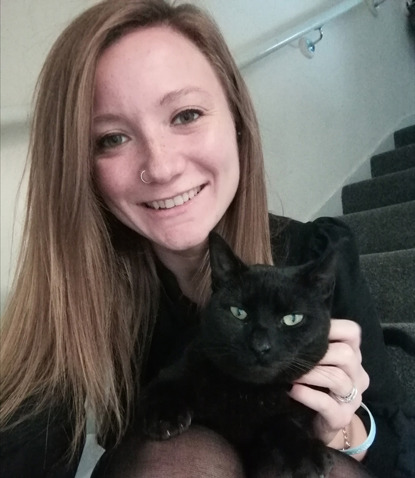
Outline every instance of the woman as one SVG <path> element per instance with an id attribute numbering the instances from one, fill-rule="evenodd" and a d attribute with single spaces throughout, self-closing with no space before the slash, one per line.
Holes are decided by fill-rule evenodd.
<path id="1" fill-rule="evenodd" d="M 370 375 L 373 381 L 364 397 L 370 407 L 379 402 L 374 411 L 383 436 L 369 449 L 355 456 L 375 471 L 381 455 L 384 470 L 390 477 L 399 457 L 397 447 L 383 444 L 393 436 L 393 421 L 386 416 L 396 411 L 400 400 L 391 397 L 397 386 L 385 360 L 379 327 L 358 270 L 357 255 L 350 233 L 335 220 L 323 220 L 305 225 L 271 216 L 272 247 L 266 200 L 262 154 L 257 123 L 245 85 L 218 30 L 207 17 L 192 6 L 169 7 L 163 0 L 121 1 L 107 0 L 88 10 L 66 29 L 54 46 L 41 73 L 31 135 L 31 165 L 24 241 L 14 288 L 5 313 L 2 340 L 2 463 L 9 476 L 74 476 L 84 438 L 86 407 L 96 420 L 99 440 L 106 448 L 119 447 L 105 455 L 93 476 L 243 476 L 239 459 L 228 443 L 212 432 L 197 427 L 167 443 L 141 443 L 127 431 L 141 385 L 180 353 L 180 341 L 210 294 L 206 236 L 213 228 L 222 234 L 241 258 L 250 263 L 272 262 L 300 263 L 317 252 L 323 235 L 343 244 L 333 313 L 356 320 L 362 326 L 363 367 L 360 349 L 360 330 L 353 321 L 332 321 L 329 351 L 319 366 L 294 385 L 290 395 L 317 412 L 315 427 L 324 443 L 341 450 L 349 440 L 352 448 L 366 441 L 365 415 L 357 412 Z M 336 464 L 337 471 L 359 476 L 357 461 Z M 326 387 L 332 394 L 317 391 L 308 385 Z M 387 383 L 376 377 L 380 369 Z M 337 400 L 352 394 L 344 404 Z"/>

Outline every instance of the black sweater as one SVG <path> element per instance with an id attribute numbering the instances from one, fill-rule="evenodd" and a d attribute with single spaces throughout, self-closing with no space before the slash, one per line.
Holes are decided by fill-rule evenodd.
<path id="1" fill-rule="evenodd" d="M 369 388 L 363 395 L 363 400 L 375 417 L 378 432 L 374 443 L 368 451 L 364 461 L 367 467 L 379 477 L 415 477 L 415 410 L 409 410 L 399 382 L 388 359 L 378 318 L 365 281 L 360 272 L 358 251 L 352 233 L 343 223 L 332 218 L 321 218 L 313 222 L 303 223 L 270 215 L 271 235 L 274 263 L 284 265 L 294 265 L 303 263 L 320 254 L 330 241 L 340 251 L 332 313 L 333 318 L 346 318 L 356 321 L 362 328 L 362 348 L 363 364 L 371 379 Z M 8 431 L 1 431 L 0 470 L 1 477 L 38 478 L 74 478 L 80 455 L 69 465 L 64 459 L 72 437 L 69 407 L 56 405 L 40 415 Z M 147 378 L 151 378 L 162 368 L 177 358 L 190 338 L 197 314 L 197 307 L 183 296 L 173 275 L 160 266 L 160 276 L 162 281 L 161 302 L 146 373 Z M 362 412 L 361 417 L 368 426 L 366 417 Z M 105 462 L 108 451 L 102 458 L 101 463 Z"/>

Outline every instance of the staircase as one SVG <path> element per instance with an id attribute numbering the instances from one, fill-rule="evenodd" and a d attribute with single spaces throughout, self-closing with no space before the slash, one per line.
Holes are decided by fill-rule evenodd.
<path id="1" fill-rule="evenodd" d="M 383 328 L 395 334 L 394 345 L 388 345 L 388 352 L 398 374 L 406 388 L 411 401 L 415 400 L 415 357 L 404 350 L 408 334 L 415 342 L 415 125 L 398 131 L 394 133 L 395 149 L 372 157 L 371 162 L 371 179 L 345 186 L 342 191 L 343 216 L 341 218 L 355 233 L 360 252 L 361 266 L 375 302 Z"/>

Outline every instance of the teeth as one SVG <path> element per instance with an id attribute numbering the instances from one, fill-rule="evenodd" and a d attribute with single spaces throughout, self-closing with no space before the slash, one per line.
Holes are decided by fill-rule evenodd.
<path id="1" fill-rule="evenodd" d="M 167 209 L 172 208 L 176 206 L 180 206 L 194 197 L 200 192 L 201 188 L 200 186 L 192 189 L 180 195 L 174 196 L 176 197 L 163 200 L 153 201 L 149 203 L 146 203 L 147 206 L 156 210 L 161 209 Z"/>
<path id="2" fill-rule="evenodd" d="M 183 197 L 179 195 L 174 198 L 174 205 L 177 206 L 181 205 L 185 202 L 184 201 Z"/>

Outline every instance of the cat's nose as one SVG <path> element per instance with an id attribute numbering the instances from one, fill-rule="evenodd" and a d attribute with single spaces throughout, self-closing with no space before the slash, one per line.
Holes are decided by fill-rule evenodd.
<path id="1" fill-rule="evenodd" d="M 271 344 L 267 332 L 264 330 L 256 330 L 252 333 L 251 342 L 251 347 L 254 352 L 261 357 L 265 356 L 270 353 L 271 348 Z"/>

